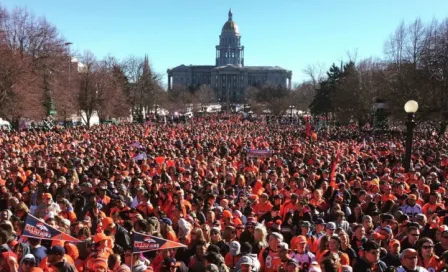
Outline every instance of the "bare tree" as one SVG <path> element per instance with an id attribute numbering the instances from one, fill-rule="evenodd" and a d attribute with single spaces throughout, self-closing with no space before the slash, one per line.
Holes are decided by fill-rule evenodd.
<path id="1" fill-rule="evenodd" d="M 203 111 L 205 111 L 206 107 L 206 105 L 211 103 L 215 101 L 216 100 L 216 96 L 214 90 L 206 85 L 201 85 L 195 93 L 194 95 L 195 97 L 196 102 L 199 103 L 202 110 Z"/>
<path id="2" fill-rule="evenodd" d="M 318 88 L 319 84 L 325 77 L 325 65 L 322 63 L 316 63 L 318 64 L 308 65 L 307 65 L 305 69 L 303 71 L 310 79 L 312 84 L 315 89 Z"/>

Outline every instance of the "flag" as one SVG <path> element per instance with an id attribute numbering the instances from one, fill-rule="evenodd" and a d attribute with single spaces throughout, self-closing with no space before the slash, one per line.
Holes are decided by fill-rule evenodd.
<path id="1" fill-rule="evenodd" d="M 26 220 L 22 235 L 31 238 L 49 240 L 65 241 L 72 242 L 81 242 L 81 241 L 69 235 L 64 233 L 45 223 L 41 221 L 35 217 L 28 213 Z"/>
<path id="2" fill-rule="evenodd" d="M 187 247 L 186 245 L 168 240 L 153 236 L 144 234 L 142 233 L 134 232 L 133 235 L 133 242 L 134 240 L 133 249 L 133 253 L 139 253 L 143 252 L 159 250 L 175 248 L 183 247 Z"/>
<path id="3" fill-rule="evenodd" d="M 137 161 L 144 160 L 148 159 L 147 158 L 147 157 L 146 153 L 140 153 L 133 158 L 133 159 Z"/>
<path id="4" fill-rule="evenodd" d="M 260 150 L 250 149 L 248 150 L 247 151 L 247 155 L 250 157 L 268 157 L 272 155 L 272 151 L 270 150 Z"/>
<path id="5" fill-rule="evenodd" d="M 129 146 L 136 148 L 143 148 L 143 147 L 139 142 L 135 142 L 133 143 Z"/>

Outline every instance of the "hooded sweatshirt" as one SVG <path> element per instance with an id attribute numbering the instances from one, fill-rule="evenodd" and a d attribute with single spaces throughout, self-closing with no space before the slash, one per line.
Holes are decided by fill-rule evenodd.
<path id="1" fill-rule="evenodd" d="M 19 272 L 22 272 L 21 267 L 22 267 L 22 263 L 26 260 L 32 260 L 36 265 L 36 258 L 33 256 L 35 255 L 33 255 L 29 253 L 30 254 L 24 254 L 21 260 L 20 259 Z"/>

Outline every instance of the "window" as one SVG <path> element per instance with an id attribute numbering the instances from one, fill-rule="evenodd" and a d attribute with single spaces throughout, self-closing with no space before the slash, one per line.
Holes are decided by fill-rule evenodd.
<path id="1" fill-rule="evenodd" d="M 233 76 L 233 79 L 236 80 L 236 76 Z"/>
<path id="2" fill-rule="evenodd" d="M 225 83 L 224 82 L 222 86 L 225 87 Z"/>
<path id="3" fill-rule="evenodd" d="M 241 76 L 241 80 L 244 80 L 244 76 Z"/>
<path id="4" fill-rule="evenodd" d="M 181 77 L 181 81 L 183 81 L 183 77 Z"/>

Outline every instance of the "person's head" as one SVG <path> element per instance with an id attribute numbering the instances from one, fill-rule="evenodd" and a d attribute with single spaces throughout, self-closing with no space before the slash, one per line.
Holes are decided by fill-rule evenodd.
<path id="1" fill-rule="evenodd" d="M 318 218 L 317 220 L 316 218 L 315 225 L 315 229 L 316 233 L 322 233 L 324 231 L 325 227 L 325 222 L 322 218 Z"/>
<path id="2" fill-rule="evenodd" d="M 301 235 L 308 235 L 310 231 L 311 227 L 311 223 L 307 221 L 303 221 L 305 222 L 302 222 L 301 227 Z"/>
<path id="3" fill-rule="evenodd" d="M 51 264 L 55 264 L 61 261 L 63 258 L 65 254 L 65 249 L 61 246 L 54 246 L 47 250 L 48 262 Z"/>
<path id="4" fill-rule="evenodd" d="M 324 258 L 320 265 L 321 269 L 322 272 L 337 272 L 339 268 L 339 265 L 337 261 L 332 258 Z"/>
<path id="5" fill-rule="evenodd" d="M 298 262 L 294 259 L 290 259 L 287 263 L 286 271 L 289 272 L 296 272 L 300 271 L 300 267 Z"/>
<path id="6" fill-rule="evenodd" d="M 42 196 L 42 200 L 45 205 L 50 205 L 52 202 L 52 195 L 49 193 L 44 193 Z"/>
<path id="7" fill-rule="evenodd" d="M 279 243 L 283 242 L 283 235 L 275 232 L 274 232 L 270 234 L 269 239 L 269 247 L 274 250 L 276 250 L 278 246 Z"/>
<path id="8" fill-rule="evenodd" d="M 366 241 L 363 246 L 364 248 L 365 255 L 365 259 L 370 263 L 373 264 L 377 263 L 380 259 L 380 245 L 373 241 L 369 240 L 370 241 Z"/>
<path id="9" fill-rule="evenodd" d="M 217 228 L 212 228 L 210 233 L 211 237 L 211 241 L 216 243 L 217 242 L 221 241 L 222 240 L 221 237 L 221 233 L 219 229 Z"/>
<path id="10" fill-rule="evenodd" d="M 331 252 L 335 252 L 339 251 L 341 246 L 341 242 L 338 236 L 334 236 L 330 237 L 329 245 L 329 249 Z"/>
<path id="11" fill-rule="evenodd" d="M 399 254 L 401 250 L 401 246 L 400 241 L 396 239 L 392 239 L 389 243 L 389 247 L 388 248 L 390 253 L 394 255 L 395 255 Z"/>
<path id="12" fill-rule="evenodd" d="M 336 224 L 333 222 L 328 222 L 326 225 L 326 234 L 329 236 L 333 236 L 334 233 L 336 229 Z"/>
<path id="13" fill-rule="evenodd" d="M 175 258 L 171 257 L 166 257 L 163 262 L 162 265 L 162 270 L 160 271 L 173 271 L 173 272 L 177 270 L 177 260 Z"/>
<path id="14" fill-rule="evenodd" d="M 266 226 L 261 225 L 257 225 L 254 230 L 254 237 L 255 241 L 259 242 L 260 241 L 262 242 L 266 240 L 267 235 L 267 231 L 265 227 Z"/>
<path id="15" fill-rule="evenodd" d="M 283 260 L 288 259 L 288 255 L 289 247 L 287 243 L 282 242 L 278 244 L 277 251 L 281 260 Z"/>
<path id="16" fill-rule="evenodd" d="M 410 206 L 414 206 L 416 203 L 417 198 L 416 194 L 409 194 L 406 200 L 406 203 Z"/>
<path id="17" fill-rule="evenodd" d="M 339 238 L 341 242 L 341 247 L 342 245 L 345 249 L 345 247 L 349 247 L 350 245 L 349 235 L 344 231 L 341 231 L 338 235 Z"/>
<path id="18" fill-rule="evenodd" d="M 33 254 L 27 254 L 21 259 L 20 263 L 20 267 L 19 271 L 26 272 L 30 272 L 31 268 L 36 266 L 37 264 L 36 260 Z"/>
<path id="19" fill-rule="evenodd" d="M 424 258 L 428 258 L 434 255 L 434 243 L 431 239 L 427 237 L 423 237 L 417 242 L 418 246 L 418 251 L 422 257 L 423 256 Z"/>
<path id="20" fill-rule="evenodd" d="M 408 239 L 408 240 L 412 245 L 416 243 L 420 236 L 420 230 L 415 226 L 410 226 L 408 229 L 408 234 L 409 232 Z"/>
<path id="21" fill-rule="evenodd" d="M 245 242 L 241 244 L 241 255 L 243 256 L 247 254 L 250 254 L 252 251 L 252 246 L 249 242 Z"/>
<path id="22" fill-rule="evenodd" d="M 207 248 L 207 244 L 205 242 L 201 241 L 197 243 L 195 247 L 196 256 L 199 258 L 203 258 L 206 252 Z"/>
<path id="23" fill-rule="evenodd" d="M 300 254 L 302 254 L 306 251 L 307 245 L 307 240 L 305 236 L 301 235 L 302 236 L 298 236 L 296 242 L 297 240 L 297 249 Z"/>
<path id="24" fill-rule="evenodd" d="M 241 257 L 240 262 L 240 268 L 241 272 L 251 272 L 252 270 L 253 265 L 254 265 L 252 260 L 248 255 Z"/>
<path id="25" fill-rule="evenodd" d="M 116 270 L 121 264 L 121 256 L 118 254 L 111 254 L 108 259 L 108 266 L 111 270 L 116 271 Z"/>
<path id="26" fill-rule="evenodd" d="M 400 260 L 403 267 L 404 267 L 408 270 L 412 270 L 411 271 L 416 269 L 418 261 L 418 253 L 415 249 L 411 248 L 408 248 L 403 251 L 400 256 Z"/>

